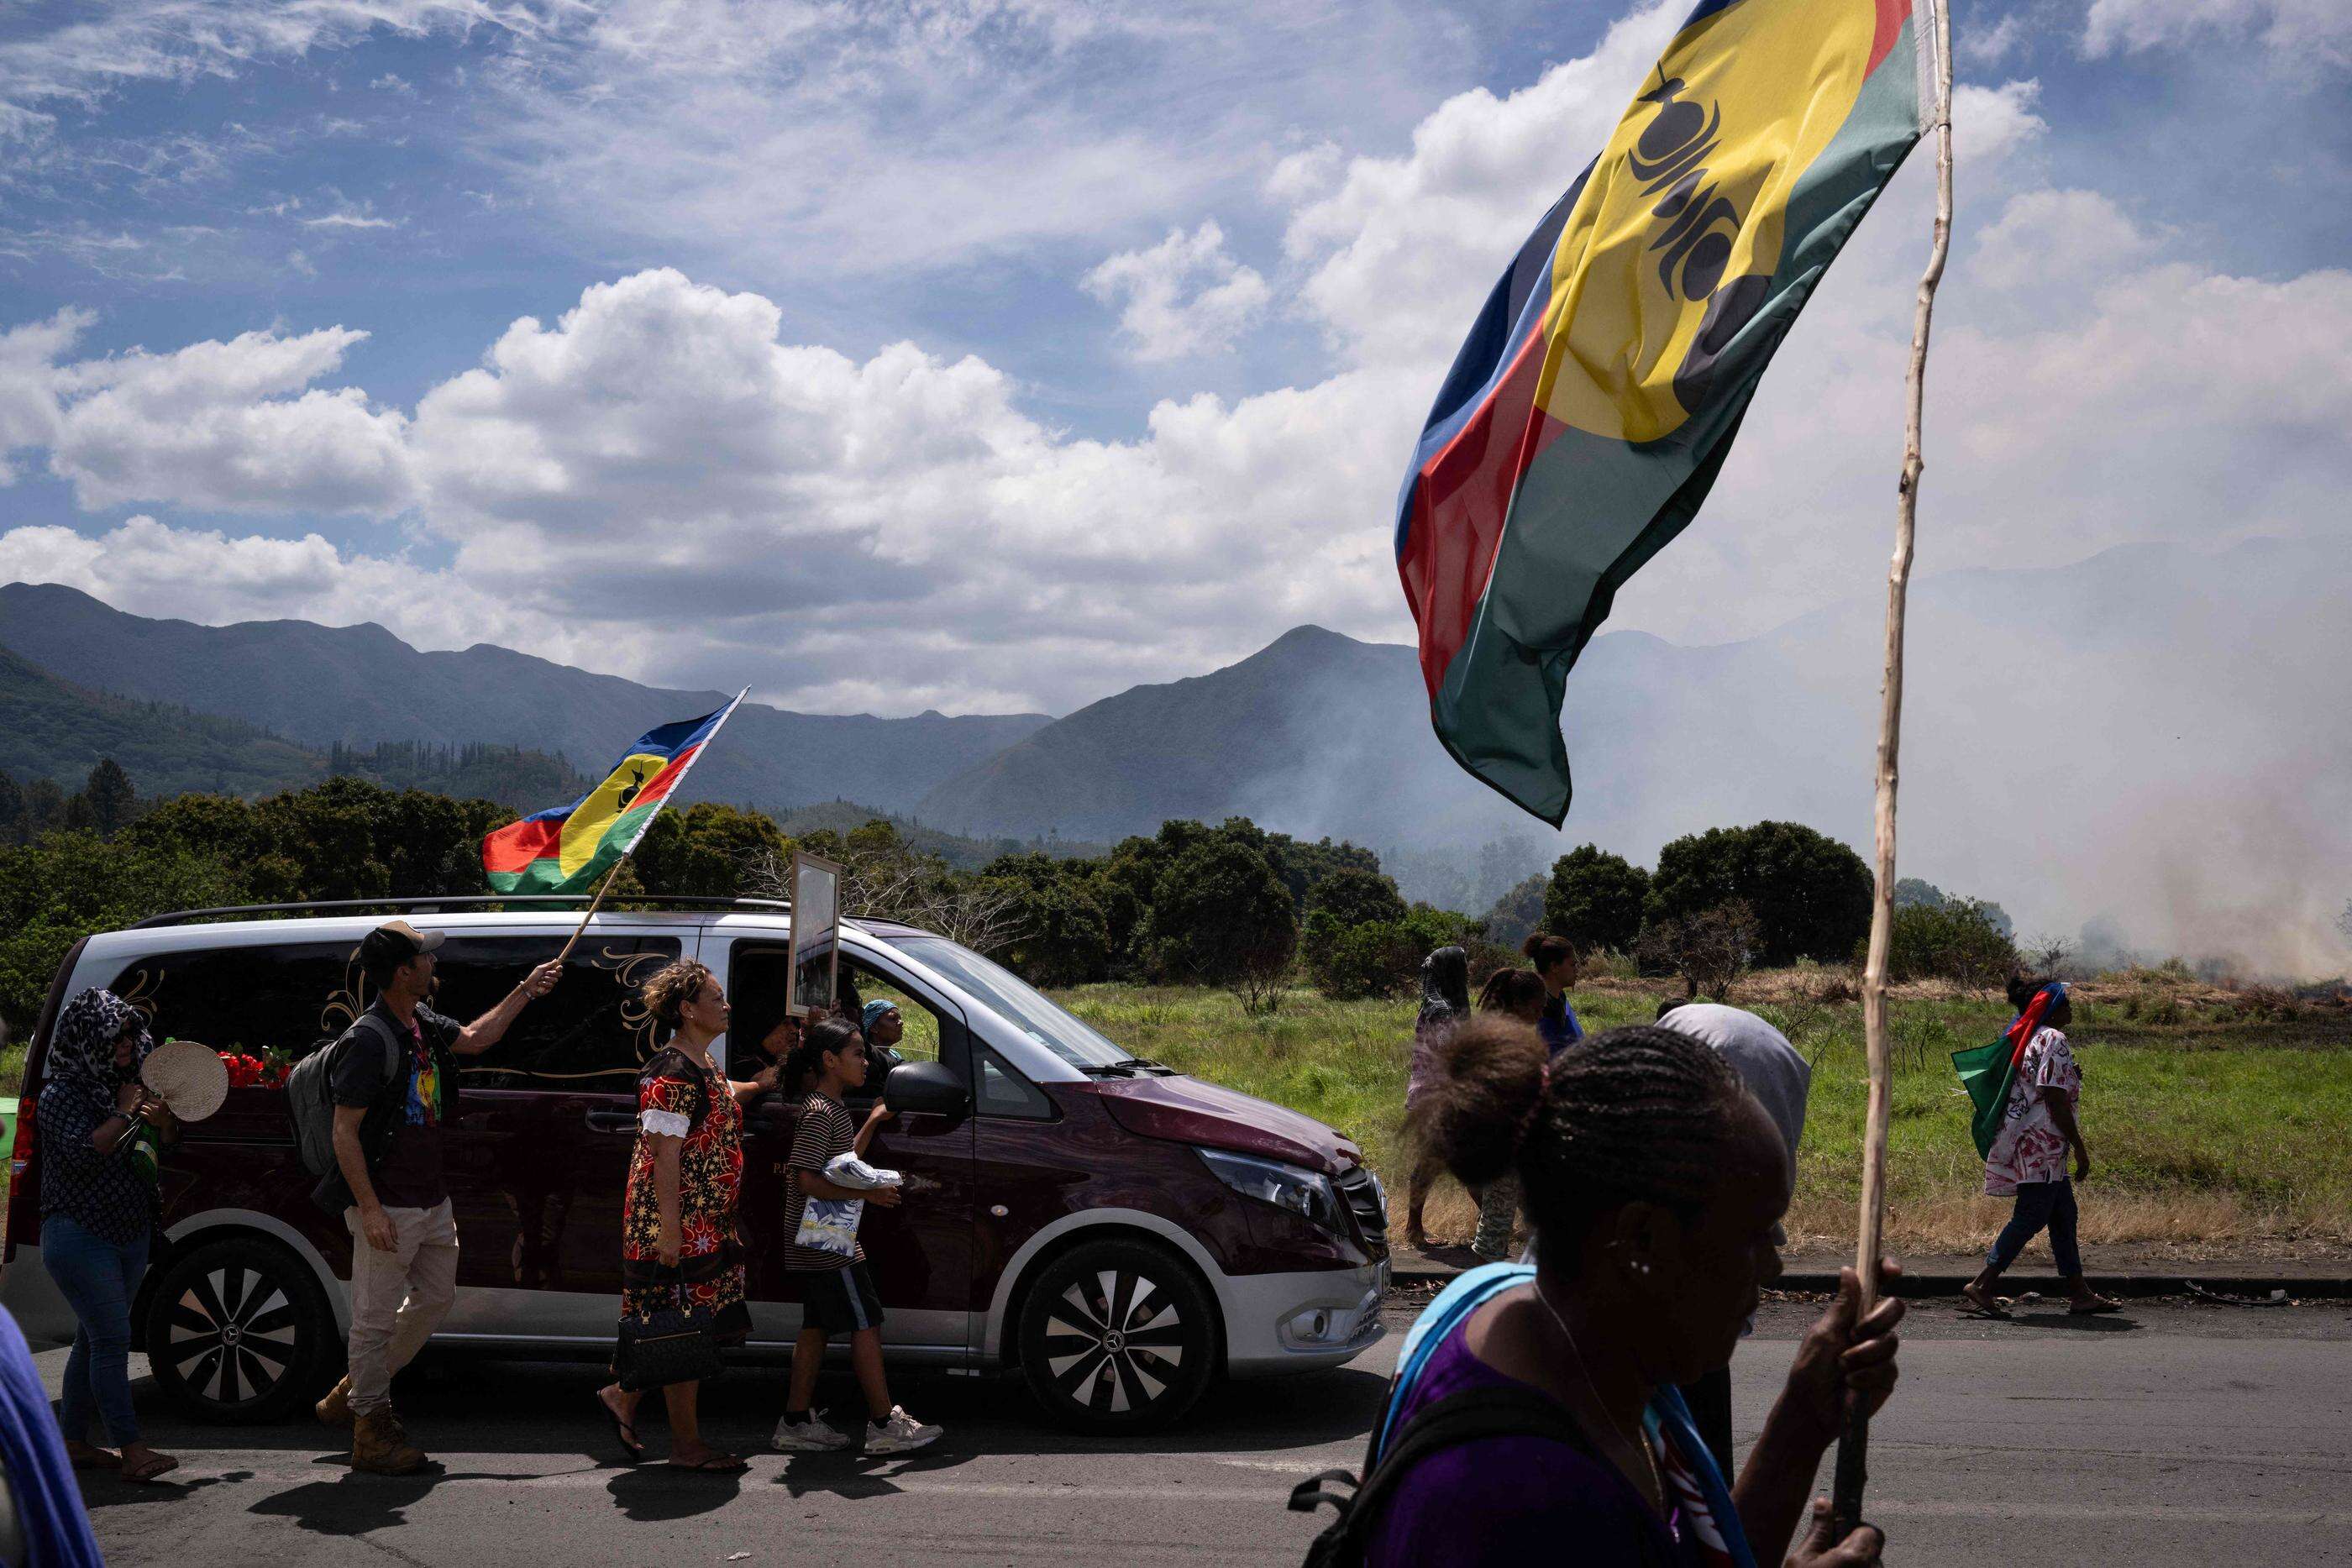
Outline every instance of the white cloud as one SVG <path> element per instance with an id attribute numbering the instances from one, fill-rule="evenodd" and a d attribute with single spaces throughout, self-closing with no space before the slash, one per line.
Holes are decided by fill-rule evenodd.
<path id="1" fill-rule="evenodd" d="M 1302 298 L 1337 342 L 1360 362 L 1444 366 L 1501 269 L 1548 207 L 1564 192 L 1613 130 L 1638 83 L 1688 11 L 1681 0 L 1661 0 L 1613 25 L 1593 54 L 1550 68 L 1531 87 L 1500 99 L 1482 89 L 1456 95 L 1427 116 L 1412 132 L 1411 152 L 1402 157 L 1359 156 L 1349 161 L 1336 187 L 1294 212 L 1284 239 L 1289 257 L 1309 268 Z"/>
<path id="2" fill-rule="evenodd" d="M 346 350 L 367 334 L 337 327 L 292 336 L 257 331 L 156 355 L 142 350 L 68 365 L 53 362 L 73 338 L 58 324 L 81 325 L 62 316 L 30 344 L 37 352 L 0 358 L 0 404 L 52 411 L 47 458 L 51 472 L 72 483 L 79 504 L 90 508 L 159 500 L 200 509 L 388 513 L 405 506 L 410 495 L 402 414 L 374 410 L 360 389 L 312 389 L 310 383 L 340 368 Z"/>
<path id="3" fill-rule="evenodd" d="M 9 462 L 10 453 L 25 448 L 51 446 L 57 440 L 62 419 L 52 367 L 95 319 L 89 312 L 68 308 L 47 320 L 0 330 L 0 486 L 13 483 L 16 476 Z"/>
<path id="4" fill-rule="evenodd" d="M 2254 37 L 2279 60 L 2300 68 L 2320 64 L 2341 68 L 2352 65 L 2352 8 L 2336 0 L 2094 0 L 2085 17 L 2082 44 L 2084 53 L 2095 58 L 2116 53 L 2189 45 L 2205 37 Z"/>
<path id="5" fill-rule="evenodd" d="M 1959 59 L 1971 65 L 1996 65 L 2025 47 L 2029 30 L 2023 13 L 2011 12 L 1989 27 L 1969 27 L 1957 30 L 1956 53 Z"/>
<path id="6" fill-rule="evenodd" d="M 1173 228 L 1157 246 L 1113 255 L 1086 274 L 1081 284 L 1094 298 L 1121 307 L 1120 324 L 1138 359 L 1147 361 L 1173 360 L 1231 349 L 1235 336 L 1265 307 L 1271 293 L 1262 275 L 1234 259 L 1225 250 L 1223 232 L 1214 221 L 1205 221 L 1191 234 Z"/>
<path id="7" fill-rule="evenodd" d="M 341 212 L 297 220 L 302 227 L 324 227 L 360 230 L 391 229 L 400 226 L 403 220 L 388 219 L 359 212 Z"/>
<path id="8" fill-rule="evenodd" d="M 2025 192 L 2012 198 L 1994 222 L 1975 235 L 1975 271 L 1979 281 L 2000 289 L 2028 289 L 2038 283 L 2061 298 L 2069 285 L 2098 284 L 2136 268 L 2156 244 L 2110 198 L 2095 191 L 2046 189 Z"/>

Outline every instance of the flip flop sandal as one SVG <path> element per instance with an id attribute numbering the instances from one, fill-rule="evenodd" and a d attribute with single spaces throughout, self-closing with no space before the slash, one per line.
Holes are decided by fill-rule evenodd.
<path id="1" fill-rule="evenodd" d="M 2013 1321 L 2013 1313 L 1996 1299 L 1994 1304 L 1988 1306 L 1964 1294 L 1961 1298 L 1964 1303 L 1962 1316 L 1998 1321 Z"/>
<path id="2" fill-rule="evenodd" d="M 743 1473 L 750 1469 L 749 1461 L 738 1456 L 714 1452 L 695 1462 L 682 1464 L 674 1459 L 668 1462 L 670 1468 L 689 1473 L 730 1475 Z"/>
<path id="3" fill-rule="evenodd" d="M 142 1484 L 157 1482 L 165 1475 L 178 1469 L 180 1462 L 175 1458 L 160 1455 L 140 1464 L 122 1467 L 120 1473 L 123 1479 Z"/>
<path id="4" fill-rule="evenodd" d="M 2069 1306 L 2069 1315 L 2095 1315 L 2120 1312 L 2123 1304 L 2118 1301 L 2103 1299 L 2095 1304 L 2074 1306 Z"/>
<path id="5" fill-rule="evenodd" d="M 616 1441 L 624 1451 L 625 1466 L 635 1467 L 642 1461 L 644 1455 L 644 1445 L 636 1439 L 633 1423 L 625 1421 L 600 1396 L 595 1399 L 599 1408 L 612 1426 Z"/>

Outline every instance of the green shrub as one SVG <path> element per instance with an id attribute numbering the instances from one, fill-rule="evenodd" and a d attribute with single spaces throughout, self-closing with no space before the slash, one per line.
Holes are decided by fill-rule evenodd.
<path id="1" fill-rule="evenodd" d="M 1588 843 L 1556 860 L 1544 892 L 1543 929 L 1569 939 L 1581 951 L 1630 948 L 1638 935 L 1651 885 L 1650 874 L 1622 858 Z"/>
<path id="2" fill-rule="evenodd" d="M 1917 904 L 1895 909 L 1889 952 L 1889 978 L 1897 981 L 1938 977 L 1985 990 L 1999 988 L 2021 964 L 2014 945 L 1979 904 L 1958 898 L 1938 906 Z"/>

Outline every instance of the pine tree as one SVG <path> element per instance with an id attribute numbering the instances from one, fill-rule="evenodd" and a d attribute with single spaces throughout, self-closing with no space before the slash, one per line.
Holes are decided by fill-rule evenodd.
<path id="1" fill-rule="evenodd" d="M 137 804 L 135 789 L 126 772 L 110 758 L 104 758 L 94 767 L 88 778 L 85 791 L 95 821 L 96 830 L 102 837 L 110 837 L 134 819 Z"/>

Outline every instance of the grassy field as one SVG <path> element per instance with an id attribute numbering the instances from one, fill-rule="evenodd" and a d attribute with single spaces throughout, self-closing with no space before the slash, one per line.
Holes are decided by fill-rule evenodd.
<path id="1" fill-rule="evenodd" d="M 2096 1165 L 2081 1191 L 2084 1242 L 2176 1257 L 2339 1257 L 2352 1247 L 2352 1019 L 2343 1008 L 2298 1008 L 2145 978 L 2078 988 L 2074 1040 L 2085 1077 L 2084 1124 Z M 1250 1017 L 1224 993 L 1098 986 L 1058 994 L 1064 1003 L 1134 1052 L 1303 1111 L 1351 1134 L 1401 1199 L 1401 1107 L 1413 1011 L 1410 1003 L 1336 1003 L 1294 991 L 1273 1016 Z M 1986 1198 L 1949 1051 L 1991 1040 L 2010 1019 L 2005 1002 L 1919 987 L 1894 1003 L 1895 1080 L 1889 1171 L 1890 1244 L 1909 1252 L 1979 1250 L 2006 1217 L 2008 1200 Z M 1792 1251 L 1821 1254 L 1852 1244 L 1866 1077 L 1858 1004 L 1814 999 L 1838 988 L 1802 975 L 1762 976 L 1736 998 L 1781 1027 L 1815 1069 L 1790 1228 Z M 1593 1030 L 1652 1019 L 1659 991 L 1632 982 L 1607 982 L 1571 994 L 1581 1019 Z M 1475 1219 L 1467 1198 L 1447 1181 L 1430 1210 L 1433 1233 L 1465 1239 Z"/>

